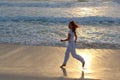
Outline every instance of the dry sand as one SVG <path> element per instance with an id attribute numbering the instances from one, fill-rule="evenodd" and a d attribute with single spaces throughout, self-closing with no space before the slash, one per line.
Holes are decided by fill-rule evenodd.
<path id="1" fill-rule="evenodd" d="M 84 57 L 86 62 L 85 68 L 86 69 L 82 70 L 81 65 L 81 63 L 75 59 L 71 57 L 70 58 L 66 68 L 61 69 L 61 68 L 58 67 L 62 64 L 64 56 L 65 48 L 61 47 L 54 47 L 36 46 L 30 46 L 16 45 L 4 44 L 0 44 L 0 80 L 120 80 L 120 50 L 118 49 L 115 50 L 111 49 L 78 49 L 76 50 L 78 54 Z"/>

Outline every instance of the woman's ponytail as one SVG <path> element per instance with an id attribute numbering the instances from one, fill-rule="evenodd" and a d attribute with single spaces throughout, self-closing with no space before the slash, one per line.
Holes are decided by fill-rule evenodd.
<path id="1" fill-rule="evenodd" d="M 80 28 L 79 27 L 75 21 L 71 21 L 70 23 L 72 26 L 72 31 L 75 32 L 76 32 L 76 28 Z"/>

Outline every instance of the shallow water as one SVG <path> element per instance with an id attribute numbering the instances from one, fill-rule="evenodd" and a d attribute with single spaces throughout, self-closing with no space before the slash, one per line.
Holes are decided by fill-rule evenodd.
<path id="1" fill-rule="evenodd" d="M 81 1 L 73 1 L 69 0 L 65 1 L 61 0 L 57 1 L 53 0 L 45 0 L 47 1 L 39 0 L 25 0 L 19 1 L 9 0 L 11 1 L 6 0 L 4 1 L 0 1 L 0 43 L 12 43 L 28 45 L 36 45 L 57 46 L 65 46 L 65 43 L 61 43 L 59 40 L 66 37 L 67 35 L 68 30 L 67 26 L 69 22 L 69 21 L 74 20 L 82 27 L 77 30 L 78 38 L 77 48 L 120 48 L 120 14 L 119 8 L 120 6 L 119 1 L 116 0 L 112 1 L 108 1 L 98 0 L 95 2 L 91 0 Z"/>

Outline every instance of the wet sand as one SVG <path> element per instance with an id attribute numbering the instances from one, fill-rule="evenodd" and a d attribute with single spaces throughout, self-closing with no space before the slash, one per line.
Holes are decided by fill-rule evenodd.
<path id="1" fill-rule="evenodd" d="M 71 56 L 66 67 L 62 69 L 59 67 L 62 63 L 63 62 L 64 54 L 66 48 L 60 47 L 54 47 L 36 46 L 30 46 L 16 45 L 4 44 L 0 44 L 0 80 L 120 80 L 120 50 L 118 49 L 78 49 L 76 50 L 78 54 L 85 58 L 86 63 L 84 71 L 81 67 L 81 63 L 75 59 Z"/>

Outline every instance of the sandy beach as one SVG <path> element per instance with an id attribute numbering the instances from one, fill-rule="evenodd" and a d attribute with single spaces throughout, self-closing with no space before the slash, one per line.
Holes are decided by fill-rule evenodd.
<path id="1" fill-rule="evenodd" d="M 0 44 L 0 80 L 120 80 L 120 50 L 118 49 L 78 49 L 76 50 L 78 54 L 85 58 L 86 63 L 85 68 L 86 69 L 82 70 L 81 65 L 82 64 L 71 56 L 67 65 L 66 68 L 61 69 L 59 66 L 62 64 L 64 56 L 64 53 L 66 48 L 62 47 L 56 47 L 38 46 L 28 46 L 18 45 L 4 44 Z"/>

